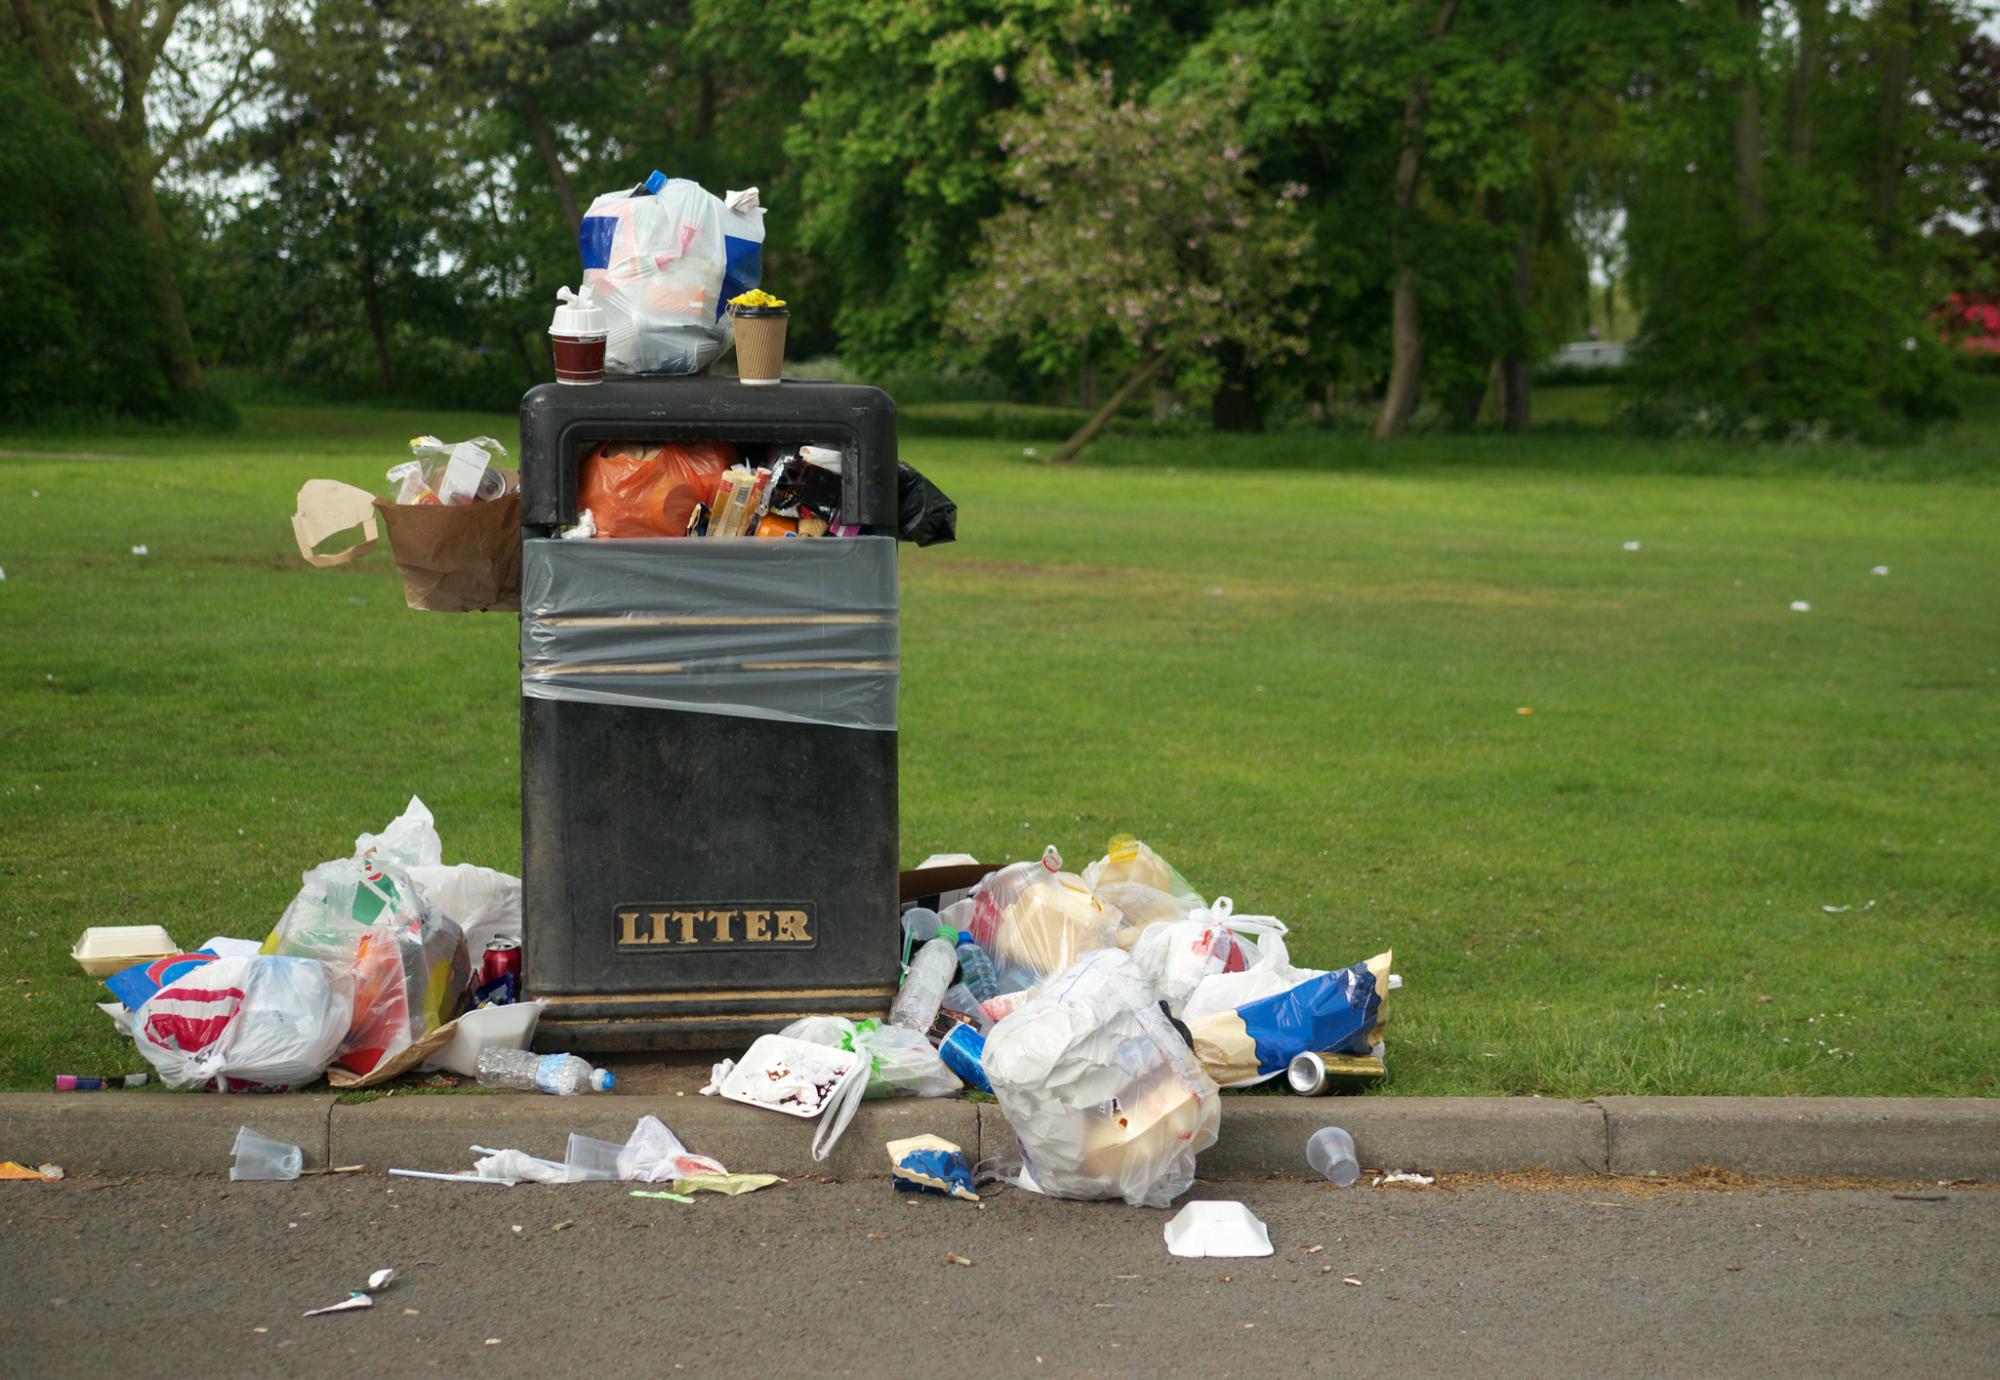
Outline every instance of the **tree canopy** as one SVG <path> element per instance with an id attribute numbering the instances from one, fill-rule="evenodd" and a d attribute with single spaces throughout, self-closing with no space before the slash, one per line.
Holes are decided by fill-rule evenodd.
<path id="1" fill-rule="evenodd" d="M 0 413 L 16 419 L 87 410 L 157 417 L 208 411 L 206 372 L 231 367 L 332 394 L 499 407 L 547 373 L 545 326 L 556 288 L 577 278 L 576 225 L 591 197 L 660 169 L 723 189 L 759 185 L 768 214 L 765 279 L 794 303 L 792 353 L 838 355 L 850 371 L 979 375 L 1023 398 L 1122 404 L 1148 382 L 1232 426 L 1261 426 L 1267 414 L 1368 416 L 1383 437 L 1432 420 L 1528 426 L 1532 376 L 1560 342 L 1618 319 L 1634 336 L 1624 395 L 1634 425 L 1767 436 L 1891 433 L 1950 411 L 1955 347 L 1947 317 L 2000 291 L 2000 53 L 1970 0 L 1556 0 L 1524 7 L 1485 0 L 1083 0 L 669 0 L 9 0 L 0 24 L 0 76 L 16 133 L 0 151 L 0 287 L 14 304 Z"/>

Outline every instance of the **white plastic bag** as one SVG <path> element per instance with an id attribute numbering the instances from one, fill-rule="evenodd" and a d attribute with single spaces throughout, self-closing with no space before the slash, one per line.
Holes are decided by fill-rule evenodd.
<path id="1" fill-rule="evenodd" d="M 616 1156 L 616 1177 L 627 1181 L 657 1183 L 704 1173 L 724 1174 L 728 1171 L 718 1160 L 690 1153 L 673 1131 L 649 1113 L 639 1119 L 631 1136 Z"/>
<path id="2" fill-rule="evenodd" d="M 339 1062 L 352 1072 L 364 1076 L 457 1015 L 470 978 L 470 963 L 460 928 L 436 908 L 410 875 L 378 849 L 373 858 L 325 862 L 302 876 L 302 886 L 264 946 L 271 953 L 321 960 L 353 975 L 352 1025 L 340 1047 Z"/>
<path id="3" fill-rule="evenodd" d="M 850 1076 L 822 1112 L 812 1151 L 815 1161 L 828 1158 L 863 1099 L 904 1096 L 935 1097 L 959 1092 L 964 1086 L 920 1032 L 867 1020 L 858 1024 L 841 1017 L 805 1017 L 780 1031 L 782 1037 L 853 1051 L 869 1061 L 867 1078 Z"/>
<path id="4" fill-rule="evenodd" d="M 464 863 L 450 866 L 409 865 L 409 874 L 439 911 L 459 926 L 465 937 L 466 949 L 475 963 L 495 939 L 520 940 L 522 927 L 522 885 L 519 877 L 475 864 Z"/>
<path id="5" fill-rule="evenodd" d="M 667 178 L 656 172 L 639 188 L 597 196 L 578 229 L 585 282 L 604 309 L 608 329 L 605 362 L 607 372 L 633 374 L 693 374 L 706 367 L 732 338 L 727 299 L 757 286 L 760 275 L 763 214 L 756 188 L 717 198 L 693 181 Z"/>
<path id="6" fill-rule="evenodd" d="M 983 878 L 975 894 L 970 933 L 1003 972 L 1020 969 L 1037 978 L 1066 970 L 1085 953 L 1110 946 L 1123 920 L 1118 908 L 1107 904 L 1078 875 L 1063 871 L 1061 853 L 1051 844 L 1038 861 L 1014 863 Z"/>
<path id="7" fill-rule="evenodd" d="M 1003 1114 L 1018 1138 L 1024 1163 L 1023 1185 L 1056 1197 L 1096 1199 L 1117 1197 L 1134 1206 L 1164 1207 L 1193 1184 L 1197 1154 L 1215 1143 L 1220 1121 L 1219 1092 L 1157 1007 L 1157 996 L 1129 954 L 1109 948 L 1090 953 L 995 1026 L 986 1044 L 984 1064 Z"/>
<path id="8" fill-rule="evenodd" d="M 413 795 L 402 813 L 379 834 L 365 833 L 357 836 L 351 856 L 356 859 L 374 856 L 406 868 L 441 865 L 442 846 L 432 813 L 419 798 Z"/>
<path id="9" fill-rule="evenodd" d="M 1176 1018 L 1182 1015 L 1186 1001 L 1199 983 L 1209 976 L 1222 973 L 1237 942 L 1227 924 L 1218 917 L 1156 922 L 1143 928 L 1130 950 L 1133 960 Z"/>
<path id="10" fill-rule="evenodd" d="M 1325 971 L 1293 967 L 1284 941 L 1285 925 L 1269 916 L 1234 916 L 1225 909 L 1229 898 L 1219 898 L 1210 913 L 1220 912 L 1251 960 L 1242 972 L 1217 973 L 1202 978 L 1177 1014 L 1185 1021 L 1226 1011 L 1256 1000 L 1283 992 Z M 1245 942 L 1249 935 L 1256 936 L 1254 944 Z"/>
<path id="11" fill-rule="evenodd" d="M 135 1045 L 171 1088 L 201 1087 L 216 1078 L 226 1091 L 232 1083 L 284 1087 L 308 1083 L 322 1076 L 348 1029 L 353 1003 L 353 977 L 309 958 L 263 956 L 220 959 L 194 969 L 150 997 L 131 1018 Z"/>

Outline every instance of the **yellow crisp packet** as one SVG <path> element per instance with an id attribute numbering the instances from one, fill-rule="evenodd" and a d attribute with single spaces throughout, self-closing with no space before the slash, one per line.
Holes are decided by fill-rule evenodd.
<path id="1" fill-rule="evenodd" d="M 728 300 L 730 305 L 736 307 L 771 308 L 781 308 L 787 306 L 787 302 L 759 289 L 750 290 Z"/>
<path id="2" fill-rule="evenodd" d="M 779 1176 L 769 1174 L 727 1173 L 689 1176 L 675 1179 L 672 1186 L 675 1192 L 685 1194 L 706 1191 L 732 1196 L 748 1193 L 782 1181 Z"/>

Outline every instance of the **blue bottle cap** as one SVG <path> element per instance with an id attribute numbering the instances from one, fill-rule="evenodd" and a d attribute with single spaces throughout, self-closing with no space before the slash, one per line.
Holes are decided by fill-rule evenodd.
<path id="1" fill-rule="evenodd" d="M 668 179 L 664 173 L 656 169 L 646 179 L 644 185 L 648 193 L 657 194 L 664 186 Z"/>

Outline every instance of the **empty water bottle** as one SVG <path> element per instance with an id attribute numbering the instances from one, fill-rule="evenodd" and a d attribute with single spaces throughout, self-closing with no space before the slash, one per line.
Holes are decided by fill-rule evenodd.
<path id="1" fill-rule="evenodd" d="M 569 1054 L 537 1055 L 525 1050 L 490 1048 L 479 1052 L 477 1064 L 477 1079 L 482 1086 L 520 1091 L 531 1091 L 557 1095 L 573 1095 L 587 1090 L 600 1091 L 614 1088 L 616 1076 L 608 1070 L 595 1069 L 584 1060 Z"/>
<path id="2" fill-rule="evenodd" d="M 964 983 L 981 1002 L 1000 994 L 998 972 L 991 958 L 969 933 L 960 933 L 957 937 L 956 953 L 959 967 Z"/>
<path id="3" fill-rule="evenodd" d="M 927 942 L 917 951 L 891 1009 L 888 1024 L 926 1033 L 936 1018 L 946 991 L 951 985 L 958 966 L 958 957 L 952 940 L 940 936 Z"/>

